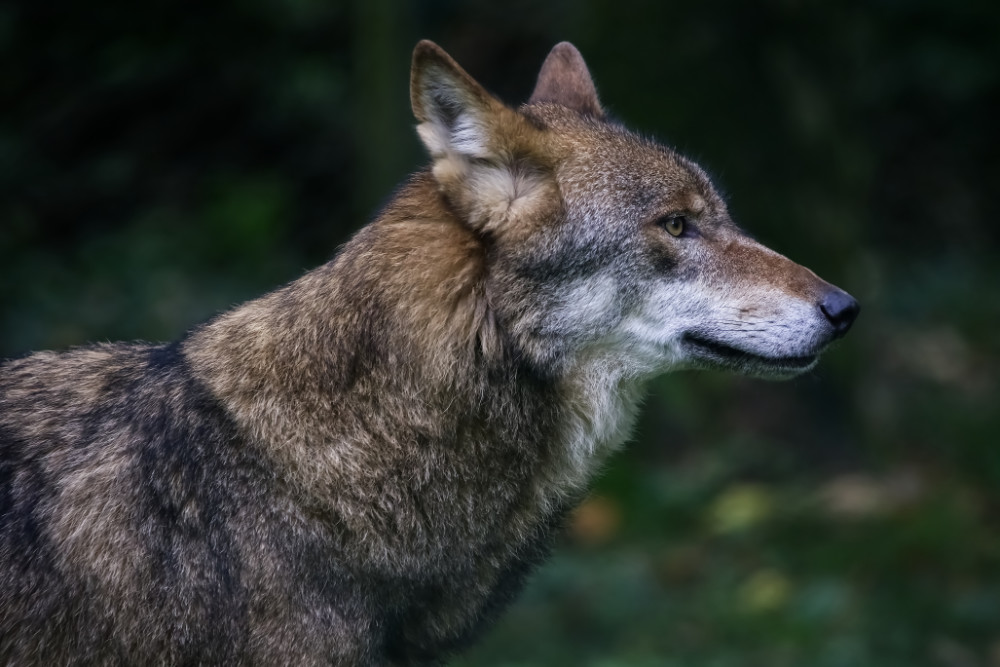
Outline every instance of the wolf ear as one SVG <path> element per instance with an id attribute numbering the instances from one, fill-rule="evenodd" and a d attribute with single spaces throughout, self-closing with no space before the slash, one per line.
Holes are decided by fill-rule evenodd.
<path id="1" fill-rule="evenodd" d="M 551 171 L 551 160 L 541 136 L 542 132 L 520 113 L 508 107 L 492 96 L 439 47 L 431 41 L 423 40 L 415 48 L 411 73 L 411 103 L 418 122 L 417 132 L 433 158 L 432 173 L 440 188 L 468 225 L 480 230 L 511 230 L 515 221 L 540 217 L 545 207 L 559 201 Z"/>
<path id="2" fill-rule="evenodd" d="M 504 109 L 503 104 L 491 96 L 442 49 L 430 40 L 421 40 L 414 50 L 411 73 L 411 103 L 415 117 L 419 120 L 418 133 L 432 156 L 438 158 L 454 154 L 473 159 L 485 159 L 490 157 L 489 141 L 490 117 Z"/>
<path id="3" fill-rule="evenodd" d="M 538 77 L 537 83 L 528 103 L 552 103 L 561 105 L 583 114 L 600 118 L 604 116 L 592 78 L 580 52 L 570 42 L 561 42 L 554 47 L 543 64 Z"/>

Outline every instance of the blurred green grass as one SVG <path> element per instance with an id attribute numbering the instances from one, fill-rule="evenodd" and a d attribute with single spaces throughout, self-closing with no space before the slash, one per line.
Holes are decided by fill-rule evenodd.
<path id="1" fill-rule="evenodd" d="M 686 665 L 816 665 L 843 666 L 994 665 L 1000 663 L 1000 549 L 994 508 L 969 485 L 941 476 L 939 471 L 909 465 L 880 472 L 821 474 L 814 470 L 789 471 L 782 443 L 728 439 L 688 453 L 672 465 L 652 468 L 626 453 L 569 525 L 568 539 L 551 562 L 542 568 L 525 595 L 486 641 L 454 664 L 471 665 Z"/>

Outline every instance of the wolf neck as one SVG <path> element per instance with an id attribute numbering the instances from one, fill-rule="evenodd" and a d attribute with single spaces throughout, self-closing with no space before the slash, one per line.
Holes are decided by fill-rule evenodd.
<path id="1" fill-rule="evenodd" d="M 192 334 L 184 350 L 211 390 L 229 410 L 250 441 L 265 448 L 292 481 L 317 491 L 358 476 L 378 476 L 381 466 L 415 466 L 419 475 L 436 455 L 427 452 L 435 448 L 472 458 L 518 459 L 525 467 L 523 480 L 497 480 L 531 487 L 538 503 L 557 504 L 582 490 L 602 456 L 624 440 L 633 420 L 640 388 L 622 379 L 613 364 L 597 355 L 583 355 L 554 376 L 527 365 L 493 317 L 484 290 L 485 250 L 475 236 L 454 219 L 427 176 L 421 175 L 407 186 L 381 216 L 347 244 L 336 259 L 283 288 L 217 318 Z"/>

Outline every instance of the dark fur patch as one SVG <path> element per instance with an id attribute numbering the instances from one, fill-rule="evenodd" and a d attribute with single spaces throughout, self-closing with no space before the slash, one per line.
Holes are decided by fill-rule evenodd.
<path id="1" fill-rule="evenodd" d="M 54 425 L 43 431 L 8 420 L 11 414 L 45 409 L 47 403 L 63 404 L 63 398 L 41 389 L 16 399 L 19 378 L 60 373 L 62 358 L 22 361 L 12 379 L 0 382 L 0 405 L 4 419 L 0 428 L 0 602 L 0 657 L 5 661 L 67 664 L 87 655 L 93 660 L 226 662 L 237 658 L 246 633 L 246 596 L 233 547 L 230 509 L 252 499 L 263 490 L 247 483 L 246 472 L 258 468 L 221 407 L 190 374 L 176 344 L 164 347 L 119 347 L 118 353 L 129 366 L 108 373 L 105 392 L 93 404 L 65 406 L 61 414 L 48 414 Z M 124 436 L 132 440 L 130 465 L 121 467 L 121 486 L 134 504 L 124 523 L 142 544 L 137 571 L 120 573 L 135 580 L 135 589 L 115 605 L 100 599 L 94 582 L 55 556 L 61 547 L 50 530 L 62 480 L 45 457 L 64 442 L 97 465 L 106 440 Z M 143 638 L 116 636 L 116 616 L 123 611 L 133 615 L 126 623 L 143 628 Z M 109 562 L 121 562 L 117 554 L 108 554 Z M 95 521 L 101 521 L 99 505 L 93 512 Z"/>

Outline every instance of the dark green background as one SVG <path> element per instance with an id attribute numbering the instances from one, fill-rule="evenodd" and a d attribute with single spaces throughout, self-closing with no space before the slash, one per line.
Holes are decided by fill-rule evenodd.
<path id="1" fill-rule="evenodd" d="M 329 258 L 424 158 L 412 128 L 407 87 L 410 49 L 421 36 L 435 39 L 486 86 L 513 104 L 525 99 L 547 50 L 558 40 L 573 40 L 587 59 L 607 109 L 626 124 L 679 148 L 714 173 L 738 221 L 765 242 L 853 293 L 864 306 L 854 330 L 809 376 L 776 385 L 710 374 L 677 374 L 655 382 L 634 445 L 612 462 L 552 559 L 500 625 L 459 665 L 736 666 L 1000 666 L 1000 271 L 997 267 L 1000 104 L 1000 3 L 931 1 L 639 3 L 625 0 L 428 2 L 273 0 L 31 2 L 0 4 L 0 357 L 109 339 L 169 340 L 221 309 L 281 284 Z"/>

